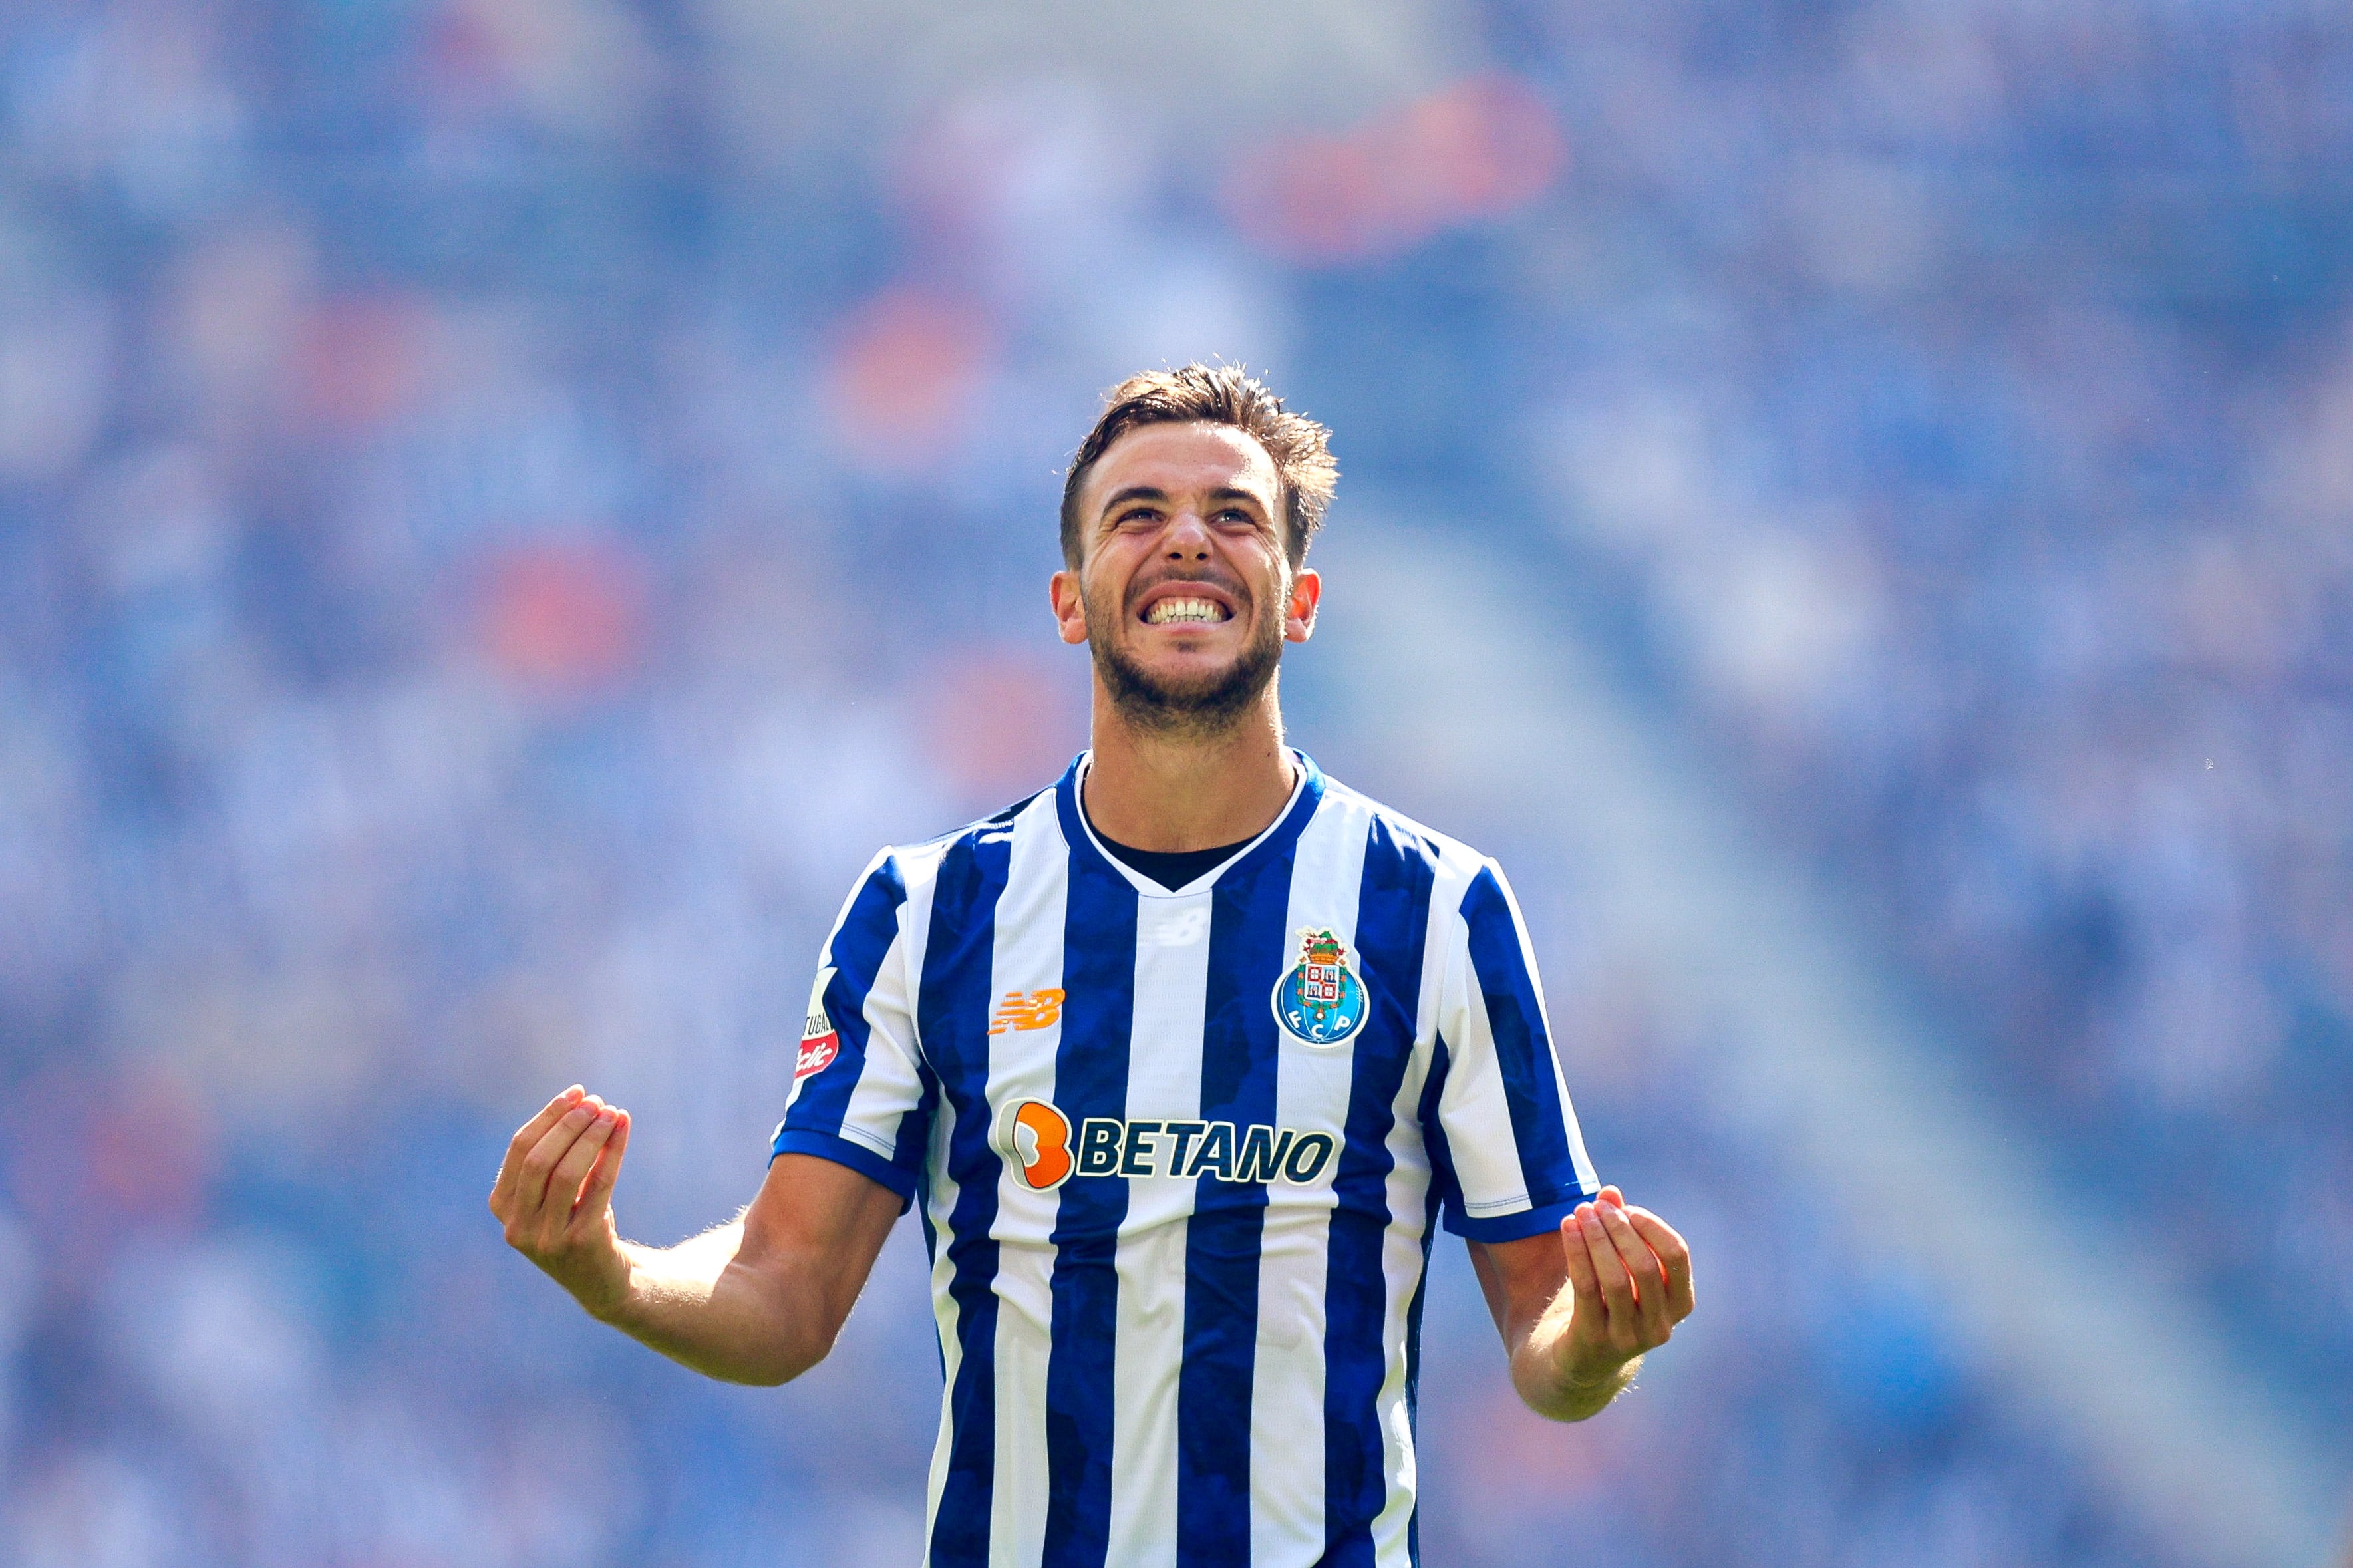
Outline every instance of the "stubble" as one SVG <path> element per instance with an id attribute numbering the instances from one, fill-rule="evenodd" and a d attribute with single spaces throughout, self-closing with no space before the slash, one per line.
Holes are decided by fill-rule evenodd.
<path id="1" fill-rule="evenodd" d="M 1089 644 L 1094 665 L 1107 694 L 1123 718 L 1140 731 L 1166 738 L 1209 738 L 1230 731 L 1256 704 L 1276 675 L 1282 649 L 1281 624 L 1262 613 L 1244 647 L 1226 668 L 1187 679 L 1171 680 L 1153 673 L 1133 658 L 1112 634 L 1096 632 L 1095 627 L 1124 627 L 1123 607 L 1099 602 L 1088 594 Z"/>

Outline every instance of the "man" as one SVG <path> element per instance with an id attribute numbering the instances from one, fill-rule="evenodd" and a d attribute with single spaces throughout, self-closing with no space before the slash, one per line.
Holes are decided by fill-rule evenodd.
<path id="1" fill-rule="evenodd" d="M 793 1379 L 826 1355 L 896 1216 L 921 1204 L 947 1385 L 931 1477 L 930 1564 L 1402 1564 L 1417 1556 L 1412 1417 L 1421 1286 L 1436 1220 L 1465 1237 L 1524 1401 L 1554 1419 L 1584 1419 L 1609 1403 L 1693 1307 L 1688 1250 L 1667 1225 L 1596 1183 L 1557 1068 L 1518 910 L 1494 864 L 1330 781 L 1283 742 L 1275 672 L 1282 645 L 1310 637 L 1322 590 L 1303 558 L 1337 479 L 1323 430 L 1234 368 L 1193 365 L 1120 385 L 1068 474 L 1051 601 L 1062 637 L 1093 654 L 1092 749 L 1038 796 L 944 839 L 877 856 L 827 942 L 767 1180 L 738 1221 L 667 1250 L 619 1240 L 608 1206 L 628 1134 L 628 1113 L 572 1088 L 515 1134 L 491 1200 L 509 1239 L 600 1319 L 710 1376 L 767 1384 Z"/>

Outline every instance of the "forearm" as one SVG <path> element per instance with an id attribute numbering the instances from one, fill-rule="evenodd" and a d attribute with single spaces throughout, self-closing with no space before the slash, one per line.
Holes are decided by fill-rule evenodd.
<path id="1" fill-rule="evenodd" d="M 740 1219 L 667 1249 L 626 1241 L 619 1244 L 625 1269 L 620 1289 L 607 1301 L 581 1303 L 596 1317 L 694 1371 L 723 1381 L 771 1385 L 792 1380 L 816 1364 L 829 1351 L 838 1320 L 805 1289 L 797 1289 L 790 1270 L 776 1260 L 756 1260 L 747 1256 Z"/>
<path id="2" fill-rule="evenodd" d="M 1511 1361 L 1511 1375 L 1516 1394 L 1531 1409 L 1548 1419 L 1566 1422 L 1580 1421 L 1599 1413 L 1631 1385 L 1642 1363 L 1640 1354 L 1620 1363 L 1580 1365 L 1571 1351 L 1569 1293 L 1564 1290 L 1561 1302 L 1545 1314 L 1534 1330 L 1524 1338 Z"/>
<path id="3" fill-rule="evenodd" d="M 513 1137 L 489 1200 L 509 1243 L 564 1287 L 586 1311 L 686 1366 L 717 1379 L 771 1385 L 797 1377 L 827 1355 L 901 1209 L 900 1194 L 835 1161 L 793 1152 L 772 1161 L 759 1194 L 735 1221 L 667 1249 L 620 1240 L 609 1202 L 628 1139 L 628 1116 L 575 1086 L 552 1100 Z"/>

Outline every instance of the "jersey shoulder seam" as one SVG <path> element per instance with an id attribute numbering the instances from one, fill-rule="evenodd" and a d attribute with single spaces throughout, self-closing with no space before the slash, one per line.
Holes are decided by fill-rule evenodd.
<path id="1" fill-rule="evenodd" d="M 1051 792 L 1053 786 L 1048 786 L 986 817 L 975 820 L 926 839 L 892 847 L 885 852 L 895 854 L 929 851 L 944 851 L 967 837 L 978 838 L 996 829 L 1009 829 L 1017 819 Z"/>
<path id="2" fill-rule="evenodd" d="M 1326 795 L 1349 803 L 1357 803 L 1374 816 L 1422 840 L 1430 847 L 1441 868 L 1451 868 L 1459 874 L 1475 875 L 1477 869 L 1491 858 L 1461 840 L 1432 827 L 1345 784 L 1326 777 Z"/>
<path id="3" fill-rule="evenodd" d="M 917 880 L 935 873 L 948 852 L 967 840 L 977 841 L 994 832 L 1010 832 L 1016 819 L 1052 792 L 1051 785 L 985 818 L 979 819 L 926 839 L 901 845 L 886 845 L 875 858 L 877 866 L 885 858 L 898 863 L 902 882 L 911 888 Z"/>

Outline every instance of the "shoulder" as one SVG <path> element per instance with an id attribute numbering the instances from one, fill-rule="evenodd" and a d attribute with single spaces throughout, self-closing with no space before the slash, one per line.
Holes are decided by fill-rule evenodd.
<path id="1" fill-rule="evenodd" d="M 1448 902 L 1457 902 L 1483 872 L 1496 874 L 1494 861 L 1461 840 L 1442 833 L 1328 776 L 1325 780 L 1322 811 L 1333 814 L 1335 825 L 1366 834 L 1367 862 L 1378 857 L 1427 872 L 1435 885 L 1432 890 Z"/>
<path id="2" fill-rule="evenodd" d="M 1017 832 L 1035 826 L 1060 826 L 1055 822 L 1055 791 L 1050 786 L 997 812 L 934 837 L 913 844 L 883 847 L 869 864 L 860 881 L 860 889 L 879 884 L 892 889 L 901 901 L 927 895 L 937 883 L 946 867 L 971 860 L 1009 842 Z"/>

